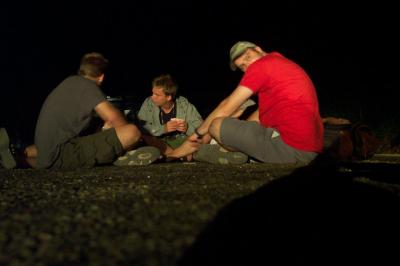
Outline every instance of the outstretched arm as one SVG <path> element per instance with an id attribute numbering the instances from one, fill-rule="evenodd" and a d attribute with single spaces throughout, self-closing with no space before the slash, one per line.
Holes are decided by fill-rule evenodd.
<path id="1" fill-rule="evenodd" d="M 212 122 L 215 118 L 232 116 L 246 100 L 252 96 L 253 91 L 246 87 L 242 86 L 238 86 L 228 97 L 223 100 L 205 120 L 200 126 L 197 130 L 199 134 L 204 134 L 204 135 L 208 134 L 208 130 Z"/>
<path id="2" fill-rule="evenodd" d="M 176 157 L 182 157 L 190 154 L 196 151 L 199 147 L 200 142 L 205 143 L 209 142 L 211 137 L 208 131 L 211 124 L 214 119 L 221 117 L 228 117 L 232 115 L 248 98 L 250 98 L 253 93 L 249 88 L 242 86 L 238 86 L 231 94 L 220 103 L 217 107 L 205 120 L 187 140 L 180 146 L 174 150 L 171 156 Z M 202 139 L 199 139 L 198 134 L 202 135 Z"/>

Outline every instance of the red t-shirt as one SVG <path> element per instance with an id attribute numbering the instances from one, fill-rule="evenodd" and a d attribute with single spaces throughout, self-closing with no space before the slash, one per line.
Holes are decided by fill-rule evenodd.
<path id="1" fill-rule="evenodd" d="M 283 141 L 287 144 L 297 149 L 312 152 L 321 152 L 323 145 L 323 126 L 319 111 L 318 101 L 315 89 L 311 80 L 307 74 L 300 66 L 276 52 L 272 52 L 261 58 L 250 65 L 247 69 L 239 85 L 244 86 L 252 90 L 258 97 L 260 123 L 264 126 L 276 129 L 280 134 Z"/>

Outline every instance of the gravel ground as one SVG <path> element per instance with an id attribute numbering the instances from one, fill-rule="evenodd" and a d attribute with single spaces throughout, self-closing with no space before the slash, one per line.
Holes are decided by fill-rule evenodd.
<path id="1" fill-rule="evenodd" d="M 367 162 L 347 164 L 318 163 L 314 166 L 260 164 L 256 163 L 241 165 L 214 165 L 203 163 L 164 163 L 141 167 L 117 167 L 111 166 L 80 170 L 55 172 L 25 169 L 9 170 L 0 169 L 0 265 L 177 265 L 219 265 L 251 265 L 254 259 L 268 259 L 272 261 L 285 252 L 291 264 L 310 264 L 325 256 L 333 256 L 330 252 L 320 252 L 318 256 L 311 256 L 304 248 L 317 248 L 331 239 L 338 240 L 332 233 L 325 235 L 324 225 L 333 213 L 337 223 L 345 213 L 350 225 L 366 229 L 360 223 L 377 215 L 384 221 L 398 221 L 392 219 L 393 208 L 398 207 L 400 188 L 399 165 L 393 155 L 386 163 L 381 157 Z M 336 209 L 346 207 L 345 200 L 354 208 L 373 211 L 373 216 L 361 214 L 353 217 L 350 207 L 341 212 Z M 369 229 L 368 236 L 377 241 L 386 241 Z M 324 218 L 318 224 L 308 222 L 316 219 L 315 213 L 321 213 Z M 318 239 L 305 245 L 299 244 L 298 239 Z M 392 208 L 387 212 L 377 213 L 381 205 Z M 389 226 L 385 226 L 395 237 L 398 231 Z M 265 256 L 269 251 L 258 247 L 268 247 L 275 256 Z M 276 220 L 265 217 L 281 217 Z M 375 223 L 381 229 L 382 223 Z M 341 230 L 345 226 L 339 222 Z M 298 225 L 291 228 L 290 223 Z M 366 203 L 360 204 L 360 199 Z"/>

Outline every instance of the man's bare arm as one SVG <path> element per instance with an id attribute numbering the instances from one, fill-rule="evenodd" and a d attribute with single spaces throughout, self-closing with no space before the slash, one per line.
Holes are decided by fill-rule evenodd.
<path id="1" fill-rule="evenodd" d="M 238 86 L 228 97 L 223 100 L 205 120 L 202 124 L 198 129 L 198 133 L 199 132 L 203 134 L 208 132 L 208 129 L 211 123 L 215 118 L 222 117 L 228 117 L 232 115 L 246 100 L 252 96 L 253 92 L 249 88 L 242 86 Z"/>
<path id="2" fill-rule="evenodd" d="M 107 101 L 102 101 L 95 107 L 95 111 L 104 122 L 104 128 L 113 128 L 122 126 L 127 124 L 127 122 L 123 114 L 115 107 L 109 102 Z"/>
<path id="3" fill-rule="evenodd" d="M 196 151 L 199 147 L 200 142 L 203 143 L 207 143 L 211 140 L 211 135 L 207 132 L 213 120 L 219 117 L 228 117 L 232 115 L 246 100 L 252 96 L 253 92 L 249 88 L 242 86 L 238 86 L 228 97 L 224 99 L 204 121 L 200 126 L 184 143 L 174 150 L 171 156 L 176 157 L 181 157 L 186 156 Z M 200 140 L 198 134 L 203 135 Z"/>

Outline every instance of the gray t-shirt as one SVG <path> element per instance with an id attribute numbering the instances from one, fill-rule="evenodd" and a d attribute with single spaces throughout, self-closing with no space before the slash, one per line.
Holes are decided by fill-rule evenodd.
<path id="1" fill-rule="evenodd" d="M 105 97 L 96 83 L 88 79 L 76 75 L 67 78 L 61 83 L 49 94 L 42 107 L 39 116 L 36 127 L 35 136 L 35 144 L 38 150 L 37 168 L 47 168 L 51 167 L 58 157 L 60 152 L 60 147 L 65 143 L 77 136 L 89 125 L 94 109 L 100 102 L 105 101 Z"/>

